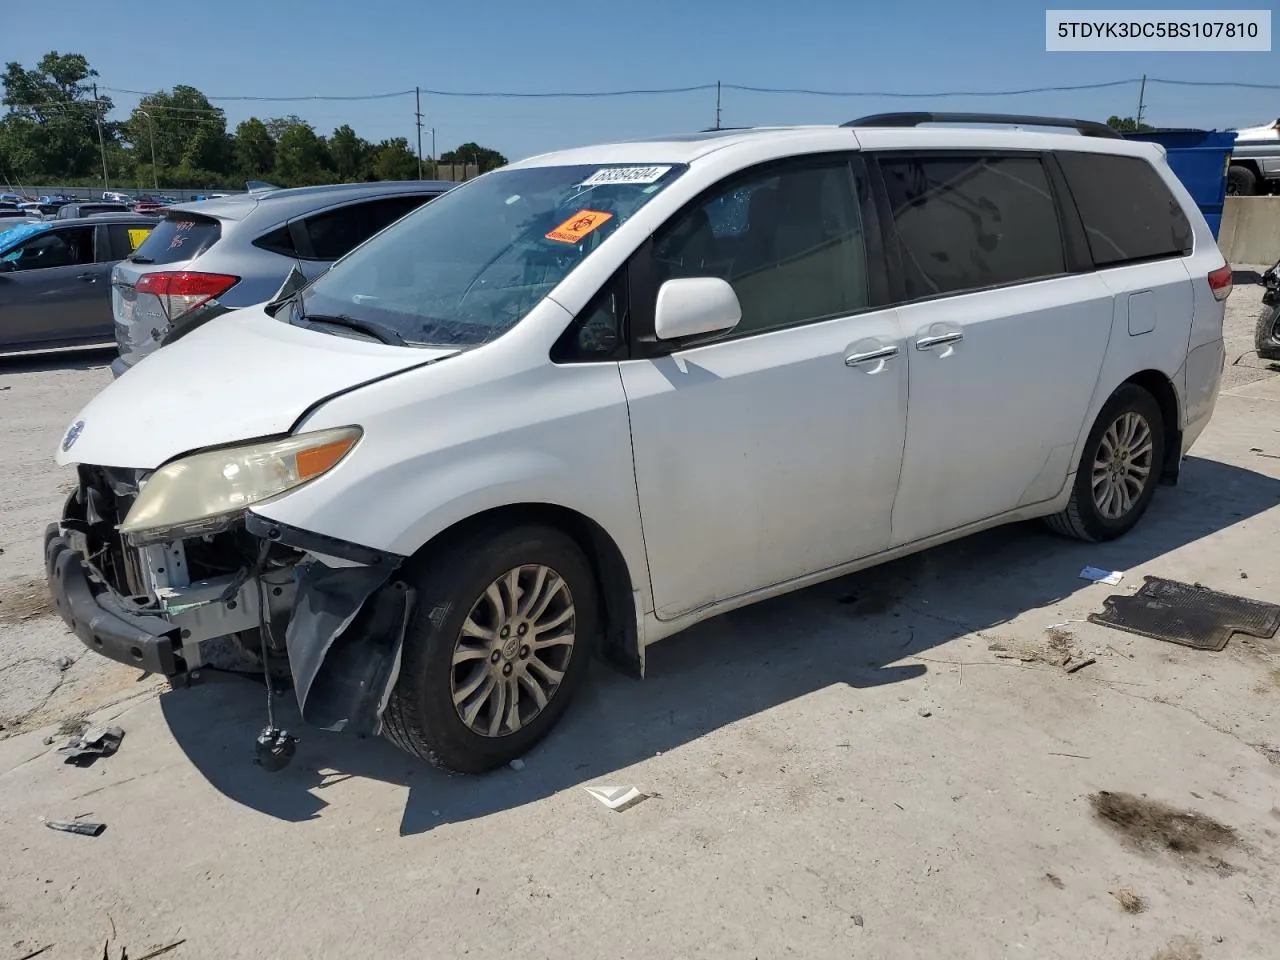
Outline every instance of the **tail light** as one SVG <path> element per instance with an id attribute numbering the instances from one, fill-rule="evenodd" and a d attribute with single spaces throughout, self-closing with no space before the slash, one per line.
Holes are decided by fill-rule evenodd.
<path id="1" fill-rule="evenodd" d="M 136 284 L 137 294 L 147 294 L 157 297 L 168 321 L 172 323 L 230 289 L 240 278 L 236 276 L 184 271 L 180 272 L 156 272 L 143 275 Z"/>
<path id="2" fill-rule="evenodd" d="M 1208 274 L 1208 283 L 1216 300 L 1223 301 L 1229 297 L 1233 288 L 1232 270 L 1228 264 Z"/>

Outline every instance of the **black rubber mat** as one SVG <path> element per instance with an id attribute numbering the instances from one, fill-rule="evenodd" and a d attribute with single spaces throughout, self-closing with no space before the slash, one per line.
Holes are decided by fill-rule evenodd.
<path id="1" fill-rule="evenodd" d="M 1104 612 L 1090 614 L 1089 621 L 1125 631 L 1198 649 L 1212 651 L 1222 651 L 1233 632 L 1245 633 L 1260 638 L 1271 638 L 1280 628 L 1280 606 L 1222 593 L 1199 586 L 1147 576 L 1143 587 L 1131 595 L 1114 595 L 1104 599 Z"/>

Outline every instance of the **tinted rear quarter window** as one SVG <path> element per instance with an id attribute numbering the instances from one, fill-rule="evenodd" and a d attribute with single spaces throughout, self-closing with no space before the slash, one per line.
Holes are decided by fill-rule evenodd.
<path id="1" fill-rule="evenodd" d="M 1192 248 L 1192 232 L 1190 224 L 1179 203 L 1151 165 L 1142 158 L 1091 153 L 1061 152 L 1058 157 L 1083 222 L 1090 251 L 1095 264 L 1100 267 L 1120 265 L 1124 263 L 1188 255 Z"/>
<path id="2" fill-rule="evenodd" d="M 430 195 L 413 195 L 398 197 L 389 197 L 353 204 L 320 213 L 306 218 L 305 225 L 315 259 L 330 261 L 338 259 L 400 217 L 431 199 Z"/>
<path id="3" fill-rule="evenodd" d="M 905 300 L 915 299 L 1064 274 L 1065 260 L 1057 210 L 1045 169 L 1038 157 L 923 156 L 882 158 L 880 163 L 896 230 Z"/>
<path id="4" fill-rule="evenodd" d="M 215 219 L 183 213 L 174 213 L 156 225 L 134 254 L 138 262 L 165 264 L 189 260 L 204 252 L 221 238 L 221 224 Z"/>

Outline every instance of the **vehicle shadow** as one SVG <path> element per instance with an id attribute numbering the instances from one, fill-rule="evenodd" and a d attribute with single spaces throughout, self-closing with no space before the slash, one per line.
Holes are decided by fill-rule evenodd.
<path id="1" fill-rule="evenodd" d="M 388 744 L 306 729 L 293 766 L 271 775 L 252 764 L 252 742 L 264 722 L 262 685 L 240 679 L 167 693 L 161 699 L 162 710 L 180 747 L 215 788 L 243 805 L 284 820 L 301 821 L 324 815 L 324 788 L 347 777 L 373 778 L 409 788 L 400 834 L 419 834 L 443 823 L 466 821 L 534 801 L 574 785 L 606 781 L 617 771 L 745 717 L 835 684 L 864 689 L 922 676 L 930 665 L 908 659 L 967 632 L 992 630 L 1023 613 L 1058 602 L 1086 585 L 1077 575 L 1084 564 L 1128 570 L 1251 518 L 1280 503 L 1280 480 L 1211 460 L 1188 458 L 1179 487 L 1161 489 L 1144 521 L 1124 539 L 1104 544 L 1081 544 L 1055 537 L 1034 522 L 1005 527 L 718 617 L 650 649 L 647 680 L 637 683 L 607 669 L 595 669 L 591 683 L 555 732 L 531 754 L 523 771 L 501 770 L 486 777 L 453 777 L 412 760 Z M 297 724 L 296 708 L 288 692 L 277 700 L 284 724 Z"/>
<path id="2" fill-rule="evenodd" d="M 26 373 L 68 370 L 87 370 L 109 366 L 116 356 L 117 348 L 115 343 L 21 353 L 10 353 L 0 354 L 0 373 Z"/>

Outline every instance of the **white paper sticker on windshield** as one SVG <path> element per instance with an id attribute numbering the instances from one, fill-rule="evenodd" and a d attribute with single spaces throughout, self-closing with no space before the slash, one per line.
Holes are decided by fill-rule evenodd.
<path id="1" fill-rule="evenodd" d="M 584 187 L 606 184 L 651 184 L 657 181 L 671 169 L 670 165 L 664 166 L 637 166 L 602 168 L 583 181 L 580 185 Z"/>

